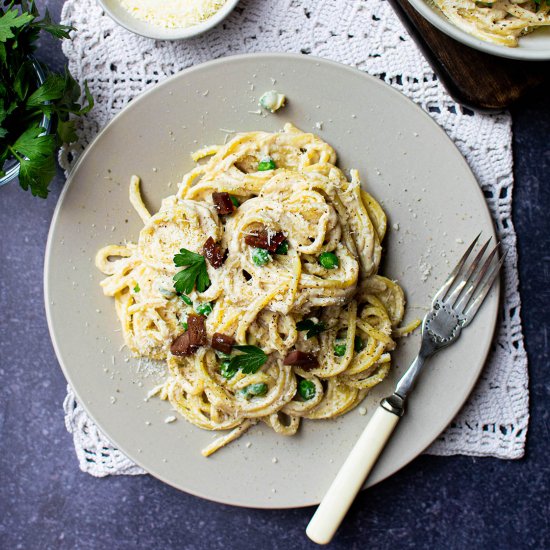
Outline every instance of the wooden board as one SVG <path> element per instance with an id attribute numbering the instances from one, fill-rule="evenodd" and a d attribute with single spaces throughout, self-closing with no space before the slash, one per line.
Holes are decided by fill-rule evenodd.
<path id="1" fill-rule="evenodd" d="M 550 62 L 534 62 L 505 59 L 484 53 L 459 43 L 437 29 L 427 21 L 405 0 L 388 0 L 449 93 L 458 103 L 479 111 L 500 110 L 509 106 L 534 88 L 544 83 L 550 83 Z"/>

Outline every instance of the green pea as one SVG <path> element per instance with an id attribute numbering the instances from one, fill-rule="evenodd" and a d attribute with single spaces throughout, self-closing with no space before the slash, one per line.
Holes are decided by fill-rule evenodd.
<path id="1" fill-rule="evenodd" d="M 319 264 L 326 269 L 334 269 L 339 267 L 339 262 L 338 258 L 335 253 L 329 252 L 324 252 L 319 255 L 318 260 Z"/>
<path id="2" fill-rule="evenodd" d="M 355 336 L 354 343 L 354 351 L 357 353 L 361 351 L 364 347 L 364 343 L 362 339 L 358 336 Z"/>
<path id="3" fill-rule="evenodd" d="M 288 241 L 286 240 L 285 240 L 278 246 L 275 252 L 275 254 L 283 255 L 287 255 L 289 247 Z"/>
<path id="4" fill-rule="evenodd" d="M 315 396 L 316 392 L 315 384 L 311 380 L 302 379 L 298 385 L 298 392 L 301 397 L 306 401 L 311 399 Z"/>
<path id="5" fill-rule="evenodd" d="M 252 253 L 252 259 L 254 263 L 258 266 L 262 266 L 268 263 L 271 258 L 268 251 L 264 249 L 259 248 L 255 248 Z"/>
<path id="6" fill-rule="evenodd" d="M 198 304 L 195 309 L 196 313 L 197 313 L 204 316 L 208 316 L 212 311 L 212 306 L 210 303 L 206 302 L 204 303 Z"/>
<path id="7" fill-rule="evenodd" d="M 263 383 L 257 383 L 255 384 L 251 384 L 239 390 L 238 394 L 243 397 L 247 399 L 257 396 L 262 396 L 266 394 L 268 390 L 267 384 Z"/>
<path id="8" fill-rule="evenodd" d="M 185 294 L 181 294 L 180 297 L 184 303 L 190 306 L 194 305 L 193 304 L 192 300 L 186 295 Z"/>
<path id="9" fill-rule="evenodd" d="M 230 366 L 230 360 L 226 360 L 221 361 L 220 368 L 220 373 L 225 379 L 229 380 L 234 377 L 238 370 L 238 368 L 234 366 Z"/>
<path id="10" fill-rule="evenodd" d="M 234 206 L 237 208 L 241 205 L 240 204 L 238 200 L 234 195 L 230 195 L 230 199 Z"/>
<path id="11" fill-rule="evenodd" d="M 266 157 L 259 162 L 257 170 L 260 171 L 265 171 L 272 170 L 276 169 L 276 165 L 272 158 L 270 157 Z"/>
<path id="12" fill-rule="evenodd" d="M 347 347 L 346 344 L 335 344 L 334 347 L 334 354 L 339 357 L 341 357 L 345 355 Z"/>

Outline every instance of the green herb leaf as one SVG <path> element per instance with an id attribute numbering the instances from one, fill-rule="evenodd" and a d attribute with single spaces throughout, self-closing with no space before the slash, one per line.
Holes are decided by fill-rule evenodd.
<path id="1" fill-rule="evenodd" d="M 174 262 L 177 267 L 185 267 L 185 269 L 176 273 L 173 278 L 175 282 L 174 287 L 177 292 L 181 294 L 189 294 L 195 287 L 198 292 L 204 292 L 210 285 L 210 281 L 207 271 L 205 258 L 201 255 L 182 248 L 179 254 L 174 255 Z"/>
<path id="2" fill-rule="evenodd" d="M 241 369 L 244 374 L 253 374 L 257 372 L 261 366 L 263 366 L 267 360 L 267 356 L 261 348 L 251 345 L 238 345 L 233 347 L 233 349 L 241 352 L 240 354 L 231 356 L 230 366 L 237 369 Z"/>
<path id="3" fill-rule="evenodd" d="M 36 25 L 37 27 L 42 29 L 49 33 L 53 36 L 60 39 L 70 39 L 70 31 L 76 30 L 74 27 L 65 25 L 57 24 L 53 22 L 50 15 L 48 10 L 46 8 L 45 14 L 42 20 L 37 22 Z"/>
<path id="4" fill-rule="evenodd" d="M 55 174 L 56 170 L 55 163 L 55 159 L 53 153 L 49 156 L 39 157 L 33 160 L 25 159 L 20 159 L 20 167 L 19 180 L 21 187 L 25 190 L 30 188 L 32 195 L 42 198 L 46 198 L 48 194 L 48 185 Z"/>
<path id="5" fill-rule="evenodd" d="M 312 338 L 312 337 L 317 335 L 326 330 L 326 325 L 322 322 L 315 323 L 312 319 L 304 319 L 295 324 L 298 331 L 307 331 L 306 335 L 306 339 Z"/>
<path id="6" fill-rule="evenodd" d="M 66 121 L 58 120 L 57 129 L 57 133 L 59 137 L 63 143 L 71 143 L 75 142 L 78 138 L 75 129 L 75 124 L 74 120 L 68 120 Z"/>
<path id="7" fill-rule="evenodd" d="M 0 42 L 0 65 L 7 65 L 7 50 L 5 45 L 3 44 L 5 43 Z"/>
<path id="8" fill-rule="evenodd" d="M 71 115 L 83 115 L 93 107 L 93 99 L 85 82 L 84 89 L 85 101 L 80 104 L 81 88 L 68 71 L 61 75 L 40 64 L 47 77 L 40 86 L 35 65 L 30 59 L 36 48 L 36 42 L 45 32 L 58 39 L 66 39 L 74 28 L 64 25 L 59 25 L 53 22 L 47 9 L 45 15 L 41 20 L 35 0 L 3 0 L 0 7 L 0 114 L 0 174 L 4 173 L 2 168 L 7 159 L 14 158 L 21 164 L 19 180 L 22 189 L 30 189 L 35 196 L 46 197 L 48 193 L 48 186 L 55 173 L 55 149 L 61 142 L 73 142 L 77 137 Z M 49 118 L 55 116 L 58 122 L 56 136 L 40 136 L 44 131 L 40 126 L 43 115 Z"/>
<path id="9" fill-rule="evenodd" d="M 15 78 L 13 82 L 13 89 L 17 95 L 19 100 L 24 101 L 35 78 L 33 65 L 31 61 L 25 61 L 19 68 L 16 74 Z"/>
<path id="10" fill-rule="evenodd" d="M 27 129 L 15 142 L 12 147 L 14 151 L 32 160 L 38 157 L 52 155 L 55 150 L 55 138 L 51 135 L 42 135 L 46 130 L 38 125 Z"/>
<path id="11" fill-rule="evenodd" d="M 16 37 L 12 31 L 13 29 L 17 29 L 23 27 L 35 19 L 33 15 L 28 13 L 19 13 L 17 9 L 12 9 L 0 17 L 0 42 L 6 42 L 8 39 Z"/>
<path id="12" fill-rule="evenodd" d="M 30 96 L 27 101 L 27 105 L 33 107 L 39 106 L 46 101 L 55 100 L 62 98 L 65 90 L 66 81 L 63 76 L 55 74 L 50 74 L 42 85 L 34 92 Z"/>
<path id="13" fill-rule="evenodd" d="M 136 284 L 133 290 L 134 290 L 135 293 L 139 293 L 140 292 L 140 288 L 139 283 L 136 283 Z"/>
<path id="14" fill-rule="evenodd" d="M 184 248 L 182 248 L 179 253 L 174 256 L 174 262 L 177 267 L 182 267 L 191 265 L 198 262 L 205 261 L 204 257 L 201 255 L 188 250 Z"/>
<path id="15" fill-rule="evenodd" d="M 84 82 L 84 93 L 87 104 L 84 108 L 83 106 L 79 111 L 73 113 L 80 116 L 88 113 L 93 108 L 95 104 L 94 99 L 89 89 L 87 79 Z M 67 72 L 67 74 L 70 78 L 70 73 Z"/>
<path id="16" fill-rule="evenodd" d="M 4 100 L 2 99 L 0 99 L 0 126 L 2 123 L 8 115 L 4 105 Z M 0 127 L 1 129 L 1 125 Z"/>

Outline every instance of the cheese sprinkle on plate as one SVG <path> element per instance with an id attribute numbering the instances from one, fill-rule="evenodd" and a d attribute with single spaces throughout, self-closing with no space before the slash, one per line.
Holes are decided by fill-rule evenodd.
<path id="1" fill-rule="evenodd" d="M 132 15 L 138 19 L 145 21 L 160 27 L 169 28 L 187 28 L 198 24 L 212 17 L 226 2 L 226 0 L 164 0 L 160 2 L 157 0 L 120 0 L 123 7 Z"/>

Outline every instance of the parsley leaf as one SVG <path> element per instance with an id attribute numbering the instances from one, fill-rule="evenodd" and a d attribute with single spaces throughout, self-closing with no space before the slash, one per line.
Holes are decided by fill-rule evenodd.
<path id="1" fill-rule="evenodd" d="M 58 135 L 63 143 L 72 143 L 78 139 L 75 128 L 75 121 L 73 120 L 61 121 L 63 120 L 58 120 L 57 131 Z"/>
<path id="2" fill-rule="evenodd" d="M 6 12 L 0 19 L 0 42 L 5 42 L 9 39 L 16 37 L 11 30 L 23 27 L 34 20 L 34 15 L 27 13 L 23 13 L 19 14 L 18 10 L 13 9 Z"/>
<path id="3" fill-rule="evenodd" d="M 20 162 L 20 167 L 19 180 L 21 187 L 25 190 L 30 188 L 32 195 L 42 198 L 46 198 L 48 194 L 48 184 L 54 176 L 56 171 L 55 162 L 55 157 L 53 155 L 40 157 L 33 160 L 23 159 Z"/>
<path id="4" fill-rule="evenodd" d="M 27 100 L 27 105 L 37 107 L 47 101 L 60 99 L 63 95 L 65 87 L 65 80 L 62 75 L 54 74 L 49 74 L 44 83 L 35 91 L 30 96 Z"/>
<path id="5" fill-rule="evenodd" d="M 42 20 L 37 22 L 36 25 L 39 28 L 44 30 L 49 33 L 56 38 L 63 39 L 70 39 L 70 31 L 76 30 L 74 27 L 65 25 L 57 24 L 52 21 L 49 11 L 46 8 L 45 14 Z"/>
<path id="6" fill-rule="evenodd" d="M 194 286 L 199 293 L 203 292 L 211 285 L 207 270 L 205 258 L 201 255 L 188 250 L 182 247 L 179 254 L 174 255 L 174 262 L 177 267 L 185 267 L 185 269 L 176 273 L 173 278 L 175 291 L 181 294 L 187 294 L 192 293 Z"/>
<path id="7" fill-rule="evenodd" d="M 307 331 L 306 335 L 306 339 L 312 338 L 312 337 L 317 335 L 326 330 L 325 324 L 322 322 L 315 323 L 312 319 L 305 319 L 296 323 L 296 329 L 299 331 Z"/>
<path id="8" fill-rule="evenodd" d="M 16 93 L 19 100 L 23 101 L 28 93 L 29 89 L 35 78 L 34 75 L 34 68 L 32 62 L 26 60 L 19 68 L 15 76 L 13 84 L 13 89 Z"/>
<path id="9" fill-rule="evenodd" d="M 44 129 L 39 126 L 35 126 L 28 129 L 22 134 L 18 138 L 13 145 L 8 148 L 13 155 L 20 163 L 20 168 L 19 179 L 21 187 L 25 190 L 30 189 L 33 195 L 43 198 L 46 198 L 48 194 L 48 185 L 55 174 L 55 158 L 54 154 L 56 146 L 55 138 L 51 135 L 43 135 Z"/>
<path id="10" fill-rule="evenodd" d="M 86 82 L 83 91 L 67 69 L 64 73 L 57 73 L 32 58 L 37 42 L 45 32 L 59 39 L 70 39 L 71 26 L 55 24 L 47 10 L 41 19 L 35 0 L 0 0 L 0 175 L 4 175 L 3 167 L 6 161 L 16 160 L 20 163 L 19 184 L 25 190 L 30 189 L 33 195 L 45 198 L 48 193 L 48 186 L 55 173 L 55 151 L 60 144 L 75 141 L 77 137 L 73 116 L 83 115 L 93 107 L 94 102 Z M 54 128 L 53 119 L 57 122 L 57 135 L 40 135 L 45 133 L 43 121 L 44 116 L 51 121 L 50 127 Z M 41 84 L 38 74 L 40 68 L 45 76 Z"/>
<path id="11" fill-rule="evenodd" d="M 267 356 L 261 348 L 251 345 L 237 345 L 232 348 L 243 353 L 232 356 L 229 364 L 229 368 L 234 369 L 240 369 L 245 374 L 255 374 L 259 369 L 267 360 Z"/>
<path id="12" fill-rule="evenodd" d="M 28 128 L 23 134 L 21 134 L 13 145 L 12 149 L 25 156 L 31 159 L 41 156 L 46 156 L 54 152 L 55 146 L 55 138 L 51 135 L 41 135 L 46 130 L 39 126 Z"/>

